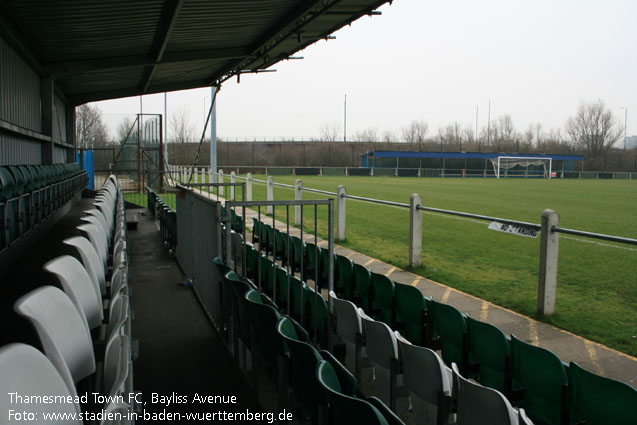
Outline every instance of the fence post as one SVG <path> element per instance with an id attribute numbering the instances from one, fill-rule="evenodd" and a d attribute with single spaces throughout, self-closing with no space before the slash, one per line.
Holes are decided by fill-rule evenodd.
<path id="1" fill-rule="evenodd" d="M 224 174 L 223 169 L 219 169 L 218 172 L 218 181 L 219 183 L 223 183 L 224 181 Z"/>
<path id="2" fill-rule="evenodd" d="M 252 201 L 252 175 L 251 173 L 247 173 L 247 179 L 246 177 L 247 182 L 246 187 L 246 200 L 248 201 Z"/>
<path id="3" fill-rule="evenodd" d="M 296 179 L 295 186 L 295 200 L 302 200 L 303 198 L 303 183 L 301 179 Z M 301 218 L 301 207 L 302 206 L 299 205 L 295 206 L 295 225 L 298 226 L 302 225 Z"/>
<path id="4" fill-rule="evenodd" d="M 274 200 L 274 183 L 273 178 L 272 176 L 268 176 L 267 183 L 267 200 L 270 201 Z M 273 210 L 272 206 L 267 206 L 267 214 L 272 214 Z"/>
<path id="5" fill-rule="evenodd" d="M 231 186 L 231 200 L 235 201 L 235 186 Z M 231 171 L 231 183 L 236 183 L 236 175 L 234 171 Z"/>
<path id="6" fill-rule="evenodd" d="M 558 213 L 549 209 L 545 209 L 542 215 L 541 224 L 541 235 L 540 264 L 538 290 L 537 310 L 539 314 L 548 315 L 553 315 L 555 312 L 557 277 L 559 249 L 559 233 L 551 230 L 553 226 L 559 226 L 559 217 Z"/>
<path id="7" fill-rule="evenodd" d="M 417 267 L 421 265 L 422 261 L 422 211 L 417 208 L 417 206 L 422 204 L 422 199 L 420 195 L 415 193 L 411 195 L 410 202 L 410 233 L 409 256 L 409 263 L 410 267 Z"/>
<path id="8" fill-rule="evenodd" d="M 342 241 L 346 240 L 346 189 L 343 185 L 339 185 L 337 191 L 337 240 Z"/>

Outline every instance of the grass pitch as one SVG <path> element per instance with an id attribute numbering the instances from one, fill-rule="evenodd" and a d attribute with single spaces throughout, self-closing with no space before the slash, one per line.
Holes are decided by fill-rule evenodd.
<path id="1" fill-rule="evenodd" d="M 306 177 L 302 177 L 304 186 L 335 192 L 338 185 L 345 185 L 348 194 L 405 203 L 409 203 L 410 193 L 420 193 L 426 206 L 539 223 L 543 209 L 550 208 L 560 213 L 560 227 L 637 238 L 637 182 L 593 180 L 453 179 L 370 177 Z M 536 316 L 540 240 L 487 230 L 487 222 L 423 212 L 423 266 L 411 271 L 532 317 Z M 637 357 L 637 247 L 565 235 L 561 235 L 556 312 L 553 317 L 539 319 Z M 339 244 L 408 270 L 408 210 L 399 208 L 347 200 L 347 240 Z M 295 191 L 275 186 L 275 200 L 293 199 Z M 265 199 L 265 184 L 253 183 L 253 199 Z M 324 237 L 327 233 L 327 217 L 319 215 L 318 232 Z M 293 184 L 296 176 L 275 176 L 275 182 Z M 321 199 L 323 195 L 304 192 L 304 199 Z M 307 230 L 315 226 L 309 220 Z M 253 176 L 264 181 L 266 176 Z M 308 210 L 304 218 L 311 218 Z"/>

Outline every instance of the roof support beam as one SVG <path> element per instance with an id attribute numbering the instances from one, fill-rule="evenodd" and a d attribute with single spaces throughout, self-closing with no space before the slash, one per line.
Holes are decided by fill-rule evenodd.
<path id="1" fill-rule="evenodd" d="M 147 67 L 157 64 L 163 64 L 183 62 L 198 60 L 224 60 L 238 58 L 245 56 L 249 50 L 242 47 L 234 48 L 222 48 L 166 53 L 165 52 L 160 62 L 156 62 L 154 57 L 150 54 L 122 56 L 104 58 L 90 59 L 75 61 L 53 62 L 46 63 L 44 67 L 48 72 L 58 78 L 63 78 L 67 76 L 89 72 L 97 72 L 122 69 Z"/>
<path id="2" fill-rule="evenodd" d="M 154 63 L 146 70 L 142 79 L 142 93 L 145 93 L 149 87 L 160 61 L 161 61 L 170 38 L 171 33 L 176 23 L 179 13 L 184 2 L 183 0 L 165 0 L 162 13 L 155 35 L 152 52 L 154 55 Z"/>

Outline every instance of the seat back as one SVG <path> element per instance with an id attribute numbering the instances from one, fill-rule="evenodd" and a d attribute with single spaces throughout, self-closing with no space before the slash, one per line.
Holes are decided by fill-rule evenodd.
<path id="1" fill-rule="evenodd" d="M 441 358 L 432 350 L 425 347 L 413 345 L 405 339 L 397 332 L 395 332 L 397 341 L 401 354 L 403 366 L 403 372 L 404 382 L 409 391 L 419 398 L 427 402 L 439 406 L 441 394 L 450 397 L 452 389 L 451 370 L 445 366 Z"/>
<path id="2" fill-rule="evenodd" d="M 524 398 L 521 405 L 534 422 L 545 423 L 560 423 L 565 420 L 566 404 L 566 391 L 568 382 L 566 370 L 561 360 L 552 351 L 523 342 L 511 334 L 511 356 L 513 380 L 513 388 L 524 387 Z"/>
<path id="3" fill-rule="evenodd" d="M 359 264 L 354 264 L 353 268 L 354 274 L 354 291 L 353 300 L 357 305 L 361 307 L 366 311 L 370 311 L 370 304 L 371 296 L 370 292 L 371 288 L 371 273 L 367 268 Z"/>
<path id="4" fill-rule="evenodd" d="M 372 299 L 370 312 L 375 319 L 380 320 L 390 326 L 393 326 L 393 314 L 394 284 L 392 280 L 381 274 L 375 273 L 371 273 L 371 293 Z"/>
<path id="5" fill-rule="evenodd" d="M 425 297 L 419 289 L 410 285 L 395 283 L 395 297 L 396 301 L 395 320 L 395 328 L 402 329 L 402 335 L 408 340 L 414 344 L 424 346 L 426 338 L 426 319 L 427 305 Z"/>
<path id="6" fill-rule="evenodd" d="M 437 333 L 442 341 L 442 357 L 446 364 L 457 363 L 460 367 L 461 372 L 466 367 L 468 350 L 467 327 L 465 317 L 457 308 L 448 304 L 440 303 L 433 301 L 435 326 Z"/>
<path id="7" fill-rule="evenodd" d="M 303 326 L 308 330 L 311 337 L 315 339 L 316 342 L 323 346 L 325 346 L 327 342 L 327 329 L 328 307 L 324 298 L 312 288 L 306 285 L 304 288 L 304 318 L 302 322 Z"/>
<path id="8" fill-rule="evenodd" d="M 86 270 L 80 262 L 74 257 L 68 255 L 64 255 L 47 262 L 43 267 L 43 269 L 55 275 L 60 282 L 64 290 L 79 310 L 83 311 L 90 329 L 94 329 L 100 326 L 103 320 L 103 310 L 101 294 L 99 287 L 91 278 Z"/>
<path id="9" fill-rule="evenodd" d="M 61 290 L 52 286 L 43 286 L 32 291 L 19 298 L 14 305 L 16 312 L 30 321 L 34 327 L 38 335 L 45 353 L 61 374 L 69 387 L 95 372 L 96 367 L 90 333 L 84 316 L 74 305 L 70 298 Z M 65 376 L 65 370 L 70 371 L 70 376 Z"/>
<path id="10" fill-rule="evenodd" d="M 337 295 L 346 299 L 350 300 L 352 299 L 353 287 L 352 283 L 353 277 L 353 262 L 346 257 L 341 255 L 336 255 L 336 262 L 337 278 L 335 284 L 335 291 Z"/>
<path id="11" fill-rule="evenodd" d="M 336 418 L 335 423 L 338 424 L 348 425 L 358 423 L 368 425 L 387 425 L 387 422 L 380 412 L 369 403 L 363 400 L 345 395 L 341 392 L 341 387 L 334 369 L 328 361 L 320 361 L 315 372 L 318 380 L 334 407 L 334 413 Z"/>
<path id="12" fill-rule="evenodd" d="M 87 238 L 79 236 L 64 239 L 63 243 L 67 245 L 72 246 L 77 250 L 84 266 L 93 281 L 99 289 L 102 295 L 106 294 L 105 272 L 103 264 L 96 249 Z"/>
<path id="13" fill-rule="evenodd" d="M 510 378 L 510 343 L 508 337 L 497 327 L 488 323 L 479 321 L 467 316 L 466 319 L 468 328 L 469 344 L 469 351 L 471 360 L 479 363 L 479 381 L 482 385 L 493 388 L 501 392 L 507 391 L 507 383 Z"/>
<path id="14" fill-rule="evenodd" d="M 114 334 L 108 341 L 106 346 L 104 360 L 103 393 L 111 397 L 119 396 L 124 394 L 126 390 L 125 386 L 129 371 L 130 350 L 129 339 L 129 335 L 118 334 Z"/>
<path id="15" fill-rule="evenodd" d="M 362 322 L 357 310 L 356 305 L 350 301 L 338 298 L 334 295 L 332 297 L 336 319 L 336 326 L 337 334 L 344 340 L 351 343 L 356 343 L 357 339 L 357 335 L 362 335 L 363 331 Z"/>
<path id="16" fill-rule="evenodd" d="M 299 341 L 293 324 L 288 318 L 282 317 L 277 324 L 277 331 L 286 344 L 290 354 L 291 378 L 291 385 L 295 394 L 305 409 L 311 412 L 312 416 L 316 417 L 319 404 L 324 401 L 324 393 L 316 381 L 315 371 L 318 363 L 323 359 L 316 349 L 306 342 Z"/>
<path id="17" fill-rule="evenodd" d="M 257 330 L 257 341 L 259 350 L 266 361 L 271 367 L 276 368 L 278 354 L 283 351 L 282 342 L 277 331 L 277 323 L 281 317 L 277 311 L 271 306 L 258 301 L 254 294 L 256 291 L 251 290 L 246 293 L 246 298 L 249 302 L 249 305 L 252 310 Z"/>
<path id="18" fill-rule="evenodd" d="M 498 391 L 470 381 L 461 376 L 455 363 L 453 363 L 452 368 L 454 376 L 454 382 L 458 383 L 457 396 L 457 425 L 518 425 L 517 414 L 507 399 Z"/>
<path id="19" fill-rule="evenodd" d="M 288 312 L 294 319 L 298 321 L 302 321 L 303 309 L 303 303 L 304 291 L 305 283 L 301 281 L 298 277 L 294 276 L 290 276 L 290 289 L 291 295 L 290 304 L 288 307 Z"/>
<path id="20" fill-rule="evenodd" d="M 578 423 L 584 422 L 588 425 L 614 424 L 619 425 L 637 424 L 637 390 L 624 383 L 597 375 L 580 367 L 577 363 L 571 362 L 569 367 L 571 404 L 571 423 Z"/>
<path id="21" fill-rule="evenodd" d="M 108 250 L 108 245 L 105 234 L 101 228 L 94 224 L 83 224 L 76 227 L 85 234 L 94 246 L 100 257 L 104 266 L 104 269 L 107 270 L 108 266 L 108 259 L 109 255 Z"/>
<path id="22" fill-rule="evenodd" d="M 374 320 L 364 316 L 361 317 L 365 336 L 365 344 L 368 355 L 372 361 L 381 367 L 388 370 L 392 369 L 392 362 L 398 362 L 398 348 L 396 338 L 393 332 L 389 326 L 383 322 Z"/>
<path id="23" fill-rule="evenodd" d="M 13 343 L 0 347 L 0 390 L 3 394 L 0 398 L 0 410 L 8 421 L 8 411 L 16 409 L 16 403 L 12 403 L 10 393 L 15 393 L 19 395 L 32 397 L 53 395 L 65 397 L 76 397 L 77 395 L 74 385 L 68 386 L 56 368 L 48 358 L 34 347 L 24 344 Z M 28 412 L 34 414 L 36 418 L 42 418 L 44 413 L 54 413 L 62 415 L 75 415 L 81 412 L 79 403 L 29 403 Z M 81 420 L 68 420 L 55 422 L 59 424 L 82 424 Z"/>

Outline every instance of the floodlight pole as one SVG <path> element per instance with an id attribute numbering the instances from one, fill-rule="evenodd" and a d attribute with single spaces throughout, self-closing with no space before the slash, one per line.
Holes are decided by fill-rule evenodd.
<path id="1" fill-rule="evenodd" d="M 488 138 L 487 143 L 489 147 L 490 145 L 490 115 L 491 103 L 490 98 L 487 98 L 488 102 L 488 135 L 487 133 Z"/>
<path id="2" fill-rule="evenodd" d="M 347 115 L 347 96 L 345 93 L 344 98 L 344 134 L 343 141 L 346 142 Z"/>
<path id="3" fill-rule="evenodd" d="M 622 108 L 625 112 L 624 138 L 624 150 L 627 150 L 627 107 L 622 107 L 621 110 Z"/>
<path id="4" fill-rule="evenodd" d="M 474 105 L 476 110 L 475 128 L 474 143 L 478 140 L 478 115 L 479 107 L 478 105 Z M 480 153 L 480 149 L 479 147 L 479 151 Z"/>

